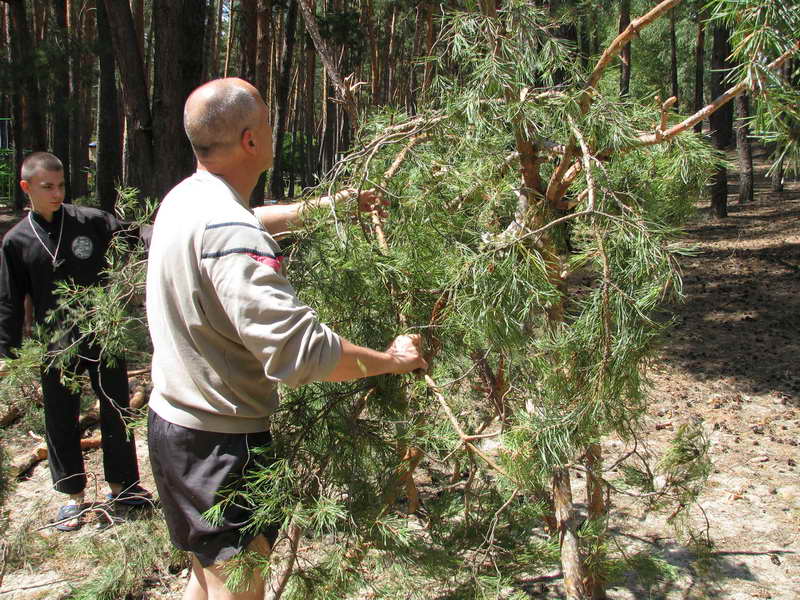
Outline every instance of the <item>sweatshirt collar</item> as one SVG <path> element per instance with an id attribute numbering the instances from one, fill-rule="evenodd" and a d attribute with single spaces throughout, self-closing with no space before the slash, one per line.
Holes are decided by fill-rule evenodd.
<path id="1" fill-rule="evenodd" d="M 249 210 L 250 209 L 249 202 L 242 198 L 240 194 L 221 176 L 210 172 L 206 170 L 197 170 L 194 175 L 194 177 L 203 181 L 212 181 L 216 180 L 222 182 L 230 191 L 233 195 L 235 199 L 240 205 Z"/>

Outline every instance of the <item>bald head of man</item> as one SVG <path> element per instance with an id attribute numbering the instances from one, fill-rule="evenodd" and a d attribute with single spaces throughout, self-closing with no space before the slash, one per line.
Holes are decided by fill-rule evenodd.
<path id="1" fill-rule="evenodd" d="M 257 145 L 263 161 L 268 163 L 260 169 L 271 167 L 272 155 L 272 142 L 267 109 L 257 90 L 246 81 L 236 78 L 226 78 L 211 81 L 195 89 L 187 99 L 184 110 L 184 129 L 198 159 L 202 163 L 211 161 L 216 162 L 237 158 L 238 150 L 243 150 L 250 155 Z"/>

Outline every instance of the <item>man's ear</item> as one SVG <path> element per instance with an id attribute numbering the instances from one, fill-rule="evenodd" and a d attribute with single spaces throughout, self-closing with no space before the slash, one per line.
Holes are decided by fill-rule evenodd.
<path id="1" fill-rule="evenodd" d="M 251 154 L 255 152 L 256 144 L 254 138 L 253 132 L 249 129 L 245 129 L 242 134 L 241 143 L 242 147 L 246 152 Z"/>
<path id="2" fill-rule="evenodd" d="M 25 194 L 30 194 L 30 184 L 27 180 L 21 179 L 19 182 L 20 187 Z"/>

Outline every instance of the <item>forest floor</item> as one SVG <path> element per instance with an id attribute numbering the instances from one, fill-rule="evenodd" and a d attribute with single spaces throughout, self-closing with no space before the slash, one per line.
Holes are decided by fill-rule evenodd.
<path id="1" fill-rule="evenodd" d="M 789 180 L 783 193 L 771 193 L 765 177 L 765 156 L 757 156 L 756 200 L 739 206 L 733 173 L 728 219 L 716 220 L 702 207 L 687 229 L 689 241 L 696 244 L 696 254 L 681 261 L 687 302 L 669 308 L 677 321 L 650 372 L 652 387 L 646 441 L 656 451 L 663 448 L 682 422 L 702 423 L 709 438 L 714 471 L 690 518 L 691 529 L 712 541 L 710 545 L 696 544 L 673 532 L 662 515 L 651 514 L 640 504 L 623 499 L 616 501 L 611 522 L 626 555 L 645 549 L 662 562 L 661 578 L 630 577 L 608 591 L 611 599 L 645 598 L 742 600 L 755 598 L 790 600 L 800 597 L 800 372 L 800 182 Z M 119 562 L 135 575 L 135 598 L 178 600 L 185 575 L 183 558 L 171 552 L 158 511 L 148 509 L 119 516 L 128 520 L 110 528 L 102 517 L 95 517 L 78 532 L 63 534 L 48 526 L 58 507 L 46 463 L 42 461 L 17 483 L 0 512 L 0 600 L 29 600 L 47 598 L 98 598 L 100 594 L 84 587 L 81 595 L 70 592 L 105 577 L 105 590 L 113 589 L 113 582 L 131 577 L 113 566 Z M 2 431 L 2 445 L 14 463 L 40 443 L 28 430 L 37 430 L 36 416 L 27 416 Z M 561 598 L 560 578 L 545 576 L 525 587 L 532 598 Z M 144 428 L 136 431 L 143 483 L 154 490 L 147 459 Z M 86 452 L 87 471 L 102 481 L 101 455 L 97 449 Z M 611 439 L 604 441 L 605 453 L 612 457 L 622 443 Z M 0 214 L 0 231 L 5 231 L 18 215 Z M 88 500 L 102 502 L 105 490 L 91 486 Z"/>

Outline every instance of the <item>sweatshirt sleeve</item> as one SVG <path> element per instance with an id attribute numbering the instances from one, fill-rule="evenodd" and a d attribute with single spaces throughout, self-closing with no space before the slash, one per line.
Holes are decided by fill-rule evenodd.
<path id="1" fill-rule="evenodd" d="M 217 300 L 243 346 L 262 364 L 266 378 L 293 387 L 322 379 L 334 369 L 341 355 L 341 342 L 338 336 L 318 320 L 317 313 L 298 299 L 296 293 L 283 274 L 281 265 L 283 258 L 277 245 L 265 231 L 251 222 L 210 223 L 203 234 L 201 268 L 209 279 Z"/>
<path id="2" fill-rule="evenodd" d="M 0 357 L 6 358 L 12 356 L 13 351 L 21 345 L 24 314 L 24 298 L 28 289 L 27 276 L 20 264 L 13 247 L 7 242 L 2 245 L 0 256 Z"/>

